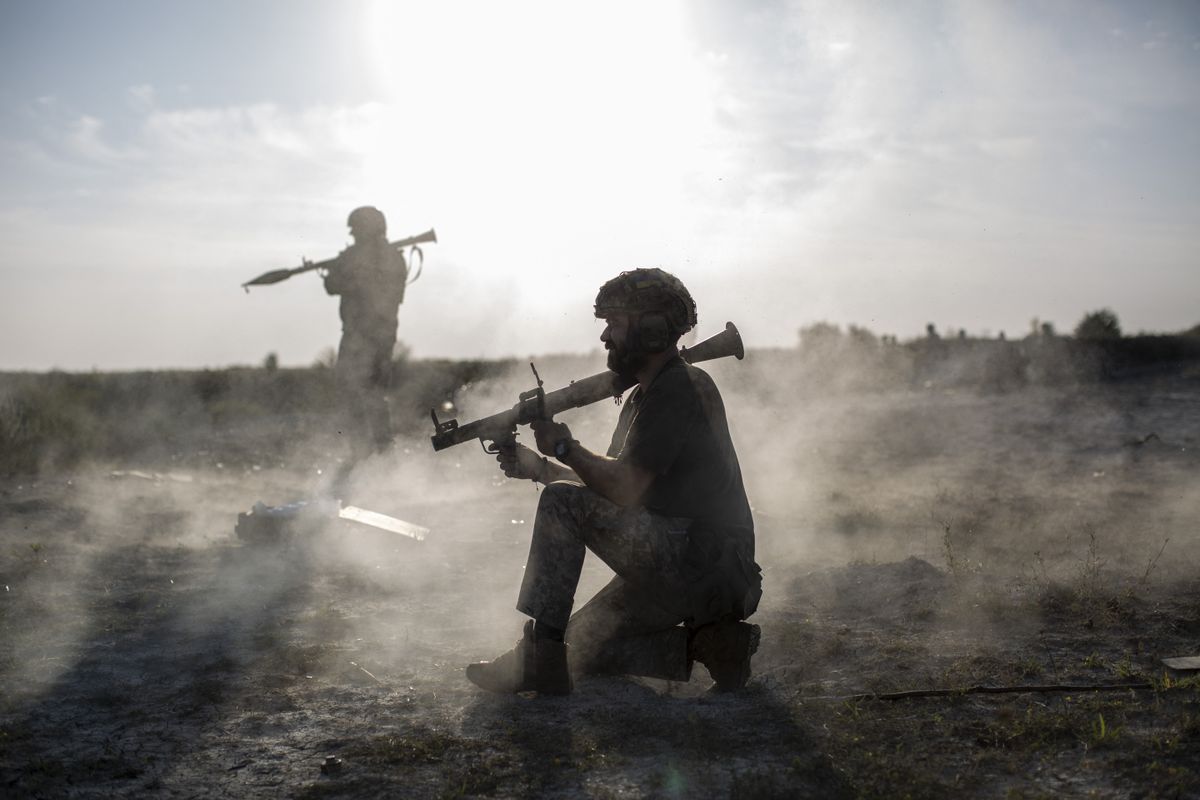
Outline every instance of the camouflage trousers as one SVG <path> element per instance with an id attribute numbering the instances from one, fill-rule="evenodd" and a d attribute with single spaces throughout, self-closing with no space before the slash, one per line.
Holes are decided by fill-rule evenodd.
<path id="1" fill-rule="evenodd" d="M 340 409 L 341 429 L 348 442 L 355 460 L 361 459 L 373 452 L 382 452 L 390 442 L 392 437 L 390 414 L 386 393 L 390 384 L 393 345 L 351 331 L 344 332 L 340 343 L 335 371 Z"/>
<path id="2" fill-rule="evenodd" d="M 689 546 L 688 519 L 659 516 L 641 508 L 623 508 L 578 483 L 562 481 L 549 484 L 541 494 L 517 610 L 543 623 L 566 630 L 572 671 L 578 674 L 628 674 L 687 681 L 692 667 L 687 655 L 688 631 L 681 623 L 689 617 L 688 588 L 684 565 Z M 575 613 L 571 613 L 586 551 L 591 549 L 617 576 Z"/>

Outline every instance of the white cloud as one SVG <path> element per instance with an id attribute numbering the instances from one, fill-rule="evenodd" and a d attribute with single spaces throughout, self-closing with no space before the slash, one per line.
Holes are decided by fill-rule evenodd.
<path id="1" fill-rule="evenodd" d="M 1028 158 L 1036 153 L 1037 141 L 1035 137 L 1029 136 L 1015 136 L 986 139 L 979 142 L 979 147 L 982 152 L 991 157 L 1014 160 Z"/>
<path id="2" fill-rule="evenodd" d="M 151 84 L 140 84 L 128 88 L 127 93 L 131 106 L 136 110 L 144 111 L 153 107 L 156 99 L 156 90 Z"/>
<path id="3" fill-rule="evenodd" d="M 1136 49 L 1107 44 L 1114 8 L 1092 4 L 1030 14 L 1030 7 L 1007 4 L 935 4 L 916 7 L 790 2 L 760 6 L 757 20 L 722 13 L 709 21 L 710 48 L 729 54 L 729 67 L 714 73 L 722 83 L 725 126 L 747 194 L 744 208 L 770 223 L 770 248 L 751 262 L 770 292 L 759 297 L 763 309 L 782 296 L 801 315 L 827 313 L 844 321 L 878 317 L 888 327 L 914 330 L 937 294 L 933 286 L 958 286 L 954 302 L 997 328 L 1015 329 L 994 311 L 1014 315 L 1054 275 L 1061 276 L 1055 304 L 1078 288 L 1075 265 L 1127 275 L 1131 242 L 1160 241 L 1150 260 L 1166 279 L 1198 245 L 1187 221 L 1199 222 L 1195 193 L 1190 204 L 1173 202 L 1183 176 L 1196 171 L 1195 149 L 1176 141 L 1178 165 L 1135 178 L 1149 194 L 1131 193 L 1131 170 L 1150 153 L 1130 150 L 1131 132 L 1158 122 L 1146 112 L 1197 115 L 1197 95 L 1178 64 L 1145 60 Z M 829 41 L 853 41 L 854 57 L 830 63 Z M 1139 227 L 1151 207 L 1172 225 L 1152 234 Z M 1123 289 L 1129 299 L 1157 290 L 1151 280 Z M 978 293 L 978 300 L 963 306 L 964 286 Z M 892 288 L 875 300 L 871 288 Z"/>
<path id="4" fill-rule="evenodd" d="M 105 126 L 102 120 L 90 115 L 82 115 L 74 120 L 68 129 L 64 141 L 72 156 L 83 161 L 106 165 L 127 158 L 130 154 L 113 146 L 105 139 Z"/>
<path id="5" fill-rule="evenodd" d="M 118 304 L 134 294 L 155 310 L 106 308 L 107 318 L 147 330 L 161 324 L 218 363 L 278 350 L 288 363 L 304 362 L 337 338 L 336 310 L 314 279 L 240 295 L 237 284 L 267 269 L 331 255 L 345 243 L 344 214 L 364 202 L 386 209 L 396 237 L 435 226 L 443 242 L 426 250 L 430 265 L 402 315 L 401 336 L 419 354 L 494 355 L 594 348 L 594 332 L 584 324 L 591 291 L 615 269 L 657 263 L 682 272 L 703 302 L 702 319 L 734 319 L 761 342 L 790 343 L 799 324 L 823 316 L 909 335 L 929 321 L 1015 331 L 1033 314 L 1055 319 L 1043 295 L 1076 303 L 1076 264 L 1109 271 L 1095 286 L 1121 286 L 1123 259 L 1135 258 L 1148 275 L 1171 276 L 1178 298 L 1178 270 L 1196 252 L 1197 200 L 1186 179 L 1198 169 L 1194 146 L 1173 142 L 1171 121 L 1197 118 L 1193 57 L 1176 47 L 1148 53 L 1139 44 L 1151 36 L 1104 3 L 1033 12 L 1026 5 L 937 3 L 911 6 L 779 1 L 753 7 L 658 5 L 644 15 L 633 5 L 595 19 L 557 4 L 523 7 L 484 4 L 469 31 L 453 7 L 423 6 L 423 19 L 378 25 L 377 68 L 388 93 L 374 102 L 294 108 L 275 103 L 167 107 L 151 83 L 128 87 L 120 111 L 82 114 L 51 98 L 32 104 L 38 135 L 3 143 L 7 185 L 0 189 L 0 260 L 9 287 L 48 273 L 64 281 L 37 298 Z M 17 309 L 33 328 L 26 341 L 51 341 L 50 315 Z M 1155 287 L 1124 286 L 1118 293 L 1147 307 Z M 164 350 L 137 357 L 137 336 L 127 336 L 128 358 L 149 366 Z M 403 48 L 389 47 L 399 28 L 423 32 Z M 715 16 L 683 23 L 681 14 L 701 7 Z M 409 8 L 380 3 L 381 13 L 404 17 Z M 15 362 L 0 345 L 0 366 Z"/>
<path id="6" fill-rule="evenodd" d="M 78 259 L 53 252 L 60 247 L 89 247 L 91 268 L 123 268 L 152 260 L 139 251 L 151 231 L 204 252 L 224 241 L 243 241 L 251 250 L 321 216 L 331 205 L 339 209 L 333 219 L 342 217 L 362 170 L 365 146 L 380 123 L 381 111 L 375 104 L 346 108 L 313 108 L 293 113 L 265 104 L 231 108 L 148 109 L 121 124 L 124 136 L 119 138 L 112 125 L 92 115 L 81 115 L 58 130 L 58 114 L 44 120 L 40 139 L 7 143 L 4 159 L 29 171 L 0 192 L 6 214 L 0 217 L 5 235 L 0 254 L 7 271 L 24 262 L 3 258 L 29 240 L 41 254 L 41 260 L 65 269 Z M 51 193 L 51 184 L 65 184 L 76 201 L 66 206 Z M 343 242 L 341 225 L 333 225 L 329 245 Z"/>

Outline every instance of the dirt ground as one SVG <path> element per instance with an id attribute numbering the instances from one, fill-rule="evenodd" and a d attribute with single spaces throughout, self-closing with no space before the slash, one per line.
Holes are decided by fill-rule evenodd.
<path id="1" fill-rule="evenodd" d="M 299 525 L 288 543 L 253 546 L 234 535 L 236 516 L 259 500 L 278 505 L 313 495 L 318 459 L 264 455 L 258 463 L 218 464 L 200 452 L 167 464 L 94 465 L 73 473 L 7 483 L 0 492 L 0 793 L 7 797 L 869 797 L 1200 797 L 1200 686 L 1192 676 L 1163 669 L 1162 656 L 1200 655 L 1200 389 L 1195 380 L 1144 381 L 1105 389 L 1042 389 L 992 395 L 924 390 L 808 400 L 795 406 L 735 389 L 726 395 L 758 522 L 766 595 L 757 616 L 764 634 L 748 690 L 737 696 L 711 696 L 702 666 L 687 683 L 585 677 L 570 698 L 491 697 L 464 680 L 463 665 L 511 647 L 523 621 L 513 608 L 538 494 L 533 484 L 505 481 L 473 444 L 436 454 L 418 439 L 360 470 L 356 503 L 431 528 L 421 543 L 341 523 Z M 900 700 L 851 696 L 911 690 L 1053 685 L 1136 687 L 1109 691 L 962 692 Z M 607 580 L 606 568 L 589 560 L 581 599 Z M 580 420 L 585 443 L 612 420 Z"/>

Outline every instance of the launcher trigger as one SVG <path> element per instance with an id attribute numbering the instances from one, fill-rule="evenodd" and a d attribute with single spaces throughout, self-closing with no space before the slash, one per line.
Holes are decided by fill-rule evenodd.
<path id="1" fill-rule="evenodd" d="M 505 449 L 515 449 L 516 445 L 516 432 L 515 427 L 506 434 L 503 438 L 488 440 L 490 444 L 485 442 L 484 438 L 479 439 L 480 444 L 484 451 L 491 455 L 498 455 Z"/>

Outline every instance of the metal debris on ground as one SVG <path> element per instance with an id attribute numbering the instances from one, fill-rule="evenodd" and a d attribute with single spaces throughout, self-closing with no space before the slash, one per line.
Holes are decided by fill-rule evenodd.
<path id="1" fill-rule="evenodd" d="M 343 527 L 355 529 L 360 526 L 401 536 L 417 541 L 424 541 L 431 529 L 380 513 L 354 506 L 341 507 L 340 502 L 324 500 L 315 502 L 301 501 L 278 506 L 268 506 L 261 501 L 256 502 L 249 512 L 239 513 L 235 530 L 239 538 L 248 543 L 259 545 L 274 545 L 287 543 L 300 535 L 310 536 L 335 523 L 346 523 Z"/>
<path id="2" fill-rule="evenodd" d="M 376 684 L 382 684 L 379 678 L 369 671 L 354 661 L 350 661 L 349 664 L 362 674 L 366 675 L 369 678 Z"/>
<path id="3" fill-rule="evenodd" d="M 1179 671 L 1193 671 L 1200 670 L 1200 656 L 1189 656 L 1187 657 L 1174 657 L 1162 659 L 1162 663 L 1168 668 Z"/>
<path id="4" fill-rule="evenodd" d="M 339 773 L 343 766 L 343 761 L 338 757 L 334 755 L 326 756 L 320 768 L 322 774 L 330 775 Z"/>
<path id="5" fill-rule="evenodd" d="M 302 501 L 278 506 L 269 506 L 258 500 L 249 512 L 239 513 L 235 530 L 238 537 L 247 543 L 259 545 L 272 545 L 285 543 L 300 533 L 314 534 L 321 524 L 334 516 L 335 510 L 321 504 Z"/>
<path id="6" fill-rule="evenodd" d="M 339 510 L 338 515 L 340 519 L 352 521 L 411 538 L 418 541 L 423 541 L 429 532 L 428 528 L 404 521 L 390 516 L 360 508 L 356 506 L 345 506 Z"/>
<path id="7" fill-rule="evenodd" d="M 114 470 L 110 472 L 110 477 L 115 478 L 135 478 L 157 482 L 161 482 L 165 480 L 182 483 L 190 483 L 194 480 L 192 476 L 184 473 L 168 472 L 170 473 L 146 472 L 139 470 Z"/>

